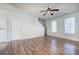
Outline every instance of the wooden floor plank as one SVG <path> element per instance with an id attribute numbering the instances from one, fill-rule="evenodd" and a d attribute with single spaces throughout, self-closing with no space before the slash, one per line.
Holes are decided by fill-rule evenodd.
<path id="1" fill-rule="evenodd" d="M 0 53 L 4 55 L 76 55 L 77 54 L 78 56 L 79 52 L 79 42 L 69 40 L 55 37 L 48 36 L 46 37 L 41 37 L 30 39 L 21 40 L 17 40 L 9 42 L 5 48 L 6 49 L 1 50 Z"/>

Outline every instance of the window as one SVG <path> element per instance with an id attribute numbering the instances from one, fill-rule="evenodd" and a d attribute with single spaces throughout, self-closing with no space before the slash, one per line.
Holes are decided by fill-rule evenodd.
<path id="1" fill-rule="evenodd" d="M 55 20 L 53 20 L 51 24 L 52 32 L 57 32 L 57 21 Z"/>
<path id="2" fill-rule="evenodd" d="M 66 18 L 64 23 L 65 27 L 65 33 L 68 34 L 74 34 L 75 32 L 75 18 L 73 17 L 69 18 Z"/>

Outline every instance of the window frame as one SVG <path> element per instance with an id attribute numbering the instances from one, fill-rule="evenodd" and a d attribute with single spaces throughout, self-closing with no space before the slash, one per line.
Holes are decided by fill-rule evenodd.
<path id="1" fill-rule="evenodd" d="M 51 23 L 51 30 L 54 34 L 55 33 L 57 32 L 57 20 L 52 20 Z M 54 28 L 56 29 L 54 30 L 52 30 L 53 29 L 52 22 L 56 22 L 56 24 Z"/>
<path id="2" fill-rule="evenodd" d="M 64 20 L 64 33 L 67 34 L 71 35 L 75 34 L 75 23 L 76 25 L 75 21 L 75 17 L 66 17 Z M 71 33 L 68 31 L 70 33 L 68 33 L 65 31 L 66 29 L 69 30 L 67 28 L 65 29 L 65 23 L 66 19 L 71 19 L 69 18 L 74 18 L 74 23 L 73 27 L 74 27 L 73 33 Z M 70 27 L 72 25 L 67 26 L 69 25 L 66 26 Z M 71 22 L 70 21 L 70 23 L 71 23 Z"/>

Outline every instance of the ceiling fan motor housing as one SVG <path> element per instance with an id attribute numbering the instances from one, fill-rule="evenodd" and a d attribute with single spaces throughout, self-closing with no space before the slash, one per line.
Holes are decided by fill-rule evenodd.
<path id="1" fill-rule="evenodd" d="M 53 15 L 53 13 L 50 14 Z"/>

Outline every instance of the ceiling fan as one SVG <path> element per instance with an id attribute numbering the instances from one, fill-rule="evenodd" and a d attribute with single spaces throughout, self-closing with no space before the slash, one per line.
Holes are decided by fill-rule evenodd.
<path id="1" fill-rule="evenodd" d="M 59 9 L 50 9 L 52 8 L 48 6 L 47 10 L 43 10 L 39 12 L 46 12 L 42 15 L 44 16 L 48 13 L 49 15 L 49 12 L 52 16 L 53 15 L 52 11 L 59 11 Z"/>

